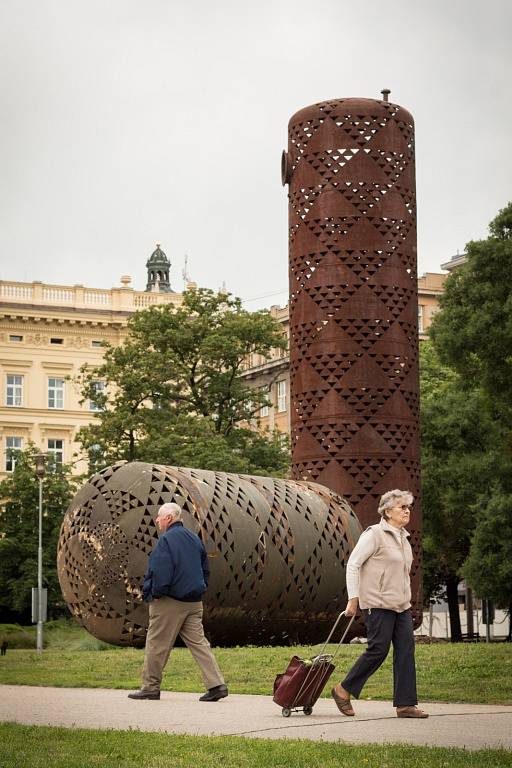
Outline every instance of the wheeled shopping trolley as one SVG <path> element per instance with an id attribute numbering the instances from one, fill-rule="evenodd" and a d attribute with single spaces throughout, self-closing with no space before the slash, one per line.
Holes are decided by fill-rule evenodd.
<path id="1" fill-rule="evenodd" d="M 273 701 L 282 707 L 282 716 L 289 717 L 292 712 L 302 711 L 306 715 L 311 715 L 315 704 L 335 668 L 334 660 L 354 620 L 353 615 L 339 642 L 334 654 L 327 654 L 323 652 L 330 641 L 341 619 L 346 614 L 342 611 L 336 620 L 327 639 L 324 644 L 321 653 L 310 660 L 303 660 L 297 656 L 293 656 L 285 672 L 277 675 L 274 684 L 274 690 Z"/>

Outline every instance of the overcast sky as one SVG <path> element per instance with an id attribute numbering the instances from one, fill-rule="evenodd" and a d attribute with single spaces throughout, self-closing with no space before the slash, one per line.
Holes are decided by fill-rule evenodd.
<path id="1" fill-rule="evenodd" d="M 261 0 L 251 3 L 237 0 L 0 0 L 0 229 L 1 279 L 116 287 L 122 274 L 132 275 L 134 288 L 145 289 L 145 262 L 159 240 L 171 261 L 171 285 L 181 291 L 184 256 L 188 254 L 190 279 L 215 289 L 225 281 L 228 289 L 248 301 L 247 308 L 287 303 L 287 198 L 280 182 L 280 156 L 287 143 L 287 122 L 294 112 L 320 100 L 353 96 L 379 98 L 383 87 L 391 88 L 391 100 L 412 111 L 416 124 L 419 271 L 435 271 L 469 240 L 486 237 L 488 221 L 512 199 L 512 100 L 510 95 L 512 6 L 511 0 L 349 0 Z"/>

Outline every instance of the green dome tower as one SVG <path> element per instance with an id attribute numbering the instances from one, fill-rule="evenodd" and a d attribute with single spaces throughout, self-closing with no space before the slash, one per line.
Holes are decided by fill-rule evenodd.
<path id="1" fill-rule="evenodd" d="M 146 292 L 163 292 L 167 293 L 172 292 L 169 280 L 169 272 L 171 264 L 165 253 L 160 249 L 160 243 L 156 243 L 156 248 L 146 263 L 148 272 Z"/>

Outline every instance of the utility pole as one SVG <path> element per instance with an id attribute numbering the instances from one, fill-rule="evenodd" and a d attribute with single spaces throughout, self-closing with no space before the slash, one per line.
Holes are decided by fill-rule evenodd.
<path id="1" fill-rule="evenodd" d="M 43 489 L 43 483 L 46 472 L 46 468 L 47 454 L 40 453 L 35 456 L 35 473 L 39 482 L 39 514 L 38 537 L 38 583 L 37 590 L 33 590 L 33 597 L 32 601 L 33 607 L 33 621 L 37 620 L 36 650 L 40 655 L 43 650 L 43 624 L 46 619 L 46 615 L 47 603 L 46 599 L 47 589 L 43 590 L 43 574 L 42 570 L 43 566 L 42 529 L 43 516 L 42 511 Z"/>

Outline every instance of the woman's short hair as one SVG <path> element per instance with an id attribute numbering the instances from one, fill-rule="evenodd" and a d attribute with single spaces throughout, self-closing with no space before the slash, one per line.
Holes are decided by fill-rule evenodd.
<path id="1" fill-rule="evenodd" d="M 379 502 L 378 510 L 378 514 L 385 519 L 387 519 L 386 511 L 402 504 L 409 506 L 413 505 L 414 497 L 410 492 L 397 489 L 394 489 L 383 494 Z"/>
<path id="2" fill-rule="evenodd" d="M 177 504 L 173 502 L 167 502 L 162 505 L 158 510 L 157 517 L 166 516 L 172 516 L 176 520 L 181 521 L 182 517 L 182 511 L 181 507 Z"/>

